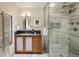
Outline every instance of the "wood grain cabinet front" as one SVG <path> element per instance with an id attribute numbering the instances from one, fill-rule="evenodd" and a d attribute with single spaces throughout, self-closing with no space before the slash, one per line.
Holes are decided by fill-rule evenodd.
<path id="1" fill-rule="evenodd" d="M 41 36 L 35 36 L 33 37 L 32 38 L 32 43 L 33 41 L 32 46 L 32 51 L 35 52 L 41 52 L 42 54 L 42 41 Z"/>

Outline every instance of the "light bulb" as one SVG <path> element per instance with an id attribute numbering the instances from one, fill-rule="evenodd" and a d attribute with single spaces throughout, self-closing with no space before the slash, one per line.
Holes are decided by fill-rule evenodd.
<path id="1" fill-rule="evenodd" d="M 31 16 L 31 15 L 28 11 L 26 14 L 27 16 Z"/>

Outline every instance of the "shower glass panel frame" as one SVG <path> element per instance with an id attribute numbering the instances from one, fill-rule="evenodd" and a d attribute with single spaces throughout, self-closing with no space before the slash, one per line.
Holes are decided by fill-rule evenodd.
<path id="1" fill-rule="evenodd" d="M 49 45 L 48 32 L 48 26 L 49 23 L 48 20 L 49 22 L 48 17 L 49 10 L 48 12 L 49 8 L 48 10 L 49 6 L 47 2 L 44 8 L 44 31 L 45 31 L 44 35 L 45 33 L 44 38 L 44 45 L 45 53 L 49 54 L 47 53 L 49 53 Z"/>

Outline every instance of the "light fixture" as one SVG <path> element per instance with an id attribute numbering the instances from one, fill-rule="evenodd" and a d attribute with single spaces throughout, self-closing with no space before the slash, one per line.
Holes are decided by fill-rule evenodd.
<path id="1" fill-rule="evenodd" d="M 55 5 L 55 3 L 51 2 L 49 5 L 49 7 L 54 7 Z"/>
<path id="2" fill-rule="evenodd" d="M 24 17 L 27 16 L 25 17 L 30 17 L 32 15 L 28 12 L 24 12 L 20 15 Z"/>
<path id="3" fill-rule="evenodd" d="M 27 11 L 26 16 L 30 16 L 32 15 L 28 12 Z"/>

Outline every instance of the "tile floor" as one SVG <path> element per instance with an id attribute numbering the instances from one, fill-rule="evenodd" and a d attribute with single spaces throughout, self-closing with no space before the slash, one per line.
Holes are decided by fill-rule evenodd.
<path id="1" fill-rule="evenodd" d="M 11 49 L 11 51 L 9 50 L 10 53 L 9 54 L 7 50 L 7 54 L 3 57 L 48 57 L 48 54 L 47 53 L 41 54 L 15 54 L 14 51 L 13 53 Z M 79 57 L 79 55 L 75 53 L 71 50 L 69 50 L 69 57 Z M 2 53 L 0 53 L 1 55 L 0 56 L 2 56 Z"/>
<path id="2" fill-rule="evenodd" d="M 48 54 L 14 54 L 13 57 L 48 57 Z M 79 55 L 78 55 L 75 53 L 71 51 L 70 52 L 69 57 L 79 57 Z"/>
<path id="3" fill-rule="evenodd" d="M 79 55 L 70 50 L 69 55 L 69 57 L 79 57 Z"/>
<path id="4" fill-rule="evenodd" d="M 48 57 L 48 54 L 14 54 L 13 58 L 14 57 Z"/>

